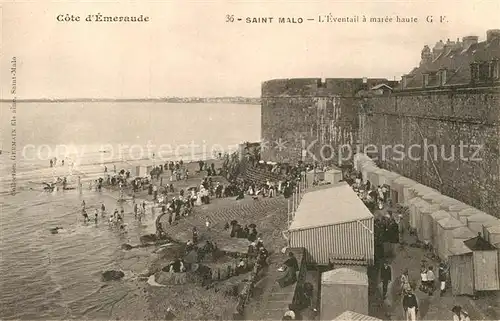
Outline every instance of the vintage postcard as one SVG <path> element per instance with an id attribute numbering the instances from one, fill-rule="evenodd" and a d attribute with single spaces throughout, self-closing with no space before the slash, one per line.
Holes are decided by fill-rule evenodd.
<path id="1" fill-rule="evenodd" d="M 500 1 L 458 0 L 412 1 L 253 1 L 0 1 L 0 320 L 500 320 Z"/>

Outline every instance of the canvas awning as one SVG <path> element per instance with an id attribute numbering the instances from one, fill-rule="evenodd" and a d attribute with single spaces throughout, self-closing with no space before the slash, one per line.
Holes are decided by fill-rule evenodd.
<path id="1" fill-rule="evenodd" d="M 343 223 L 373 218 L 373 215 L 359 198 L 357 195 L 347 183 L 344 182 L 333 185 L 328 188 L 304 194 L 304 195 L 295 214 L 294 218 L 289 230 L 297 230 Z"/>
<path id="2" fill-rule="evenodd" d="M 334 319 L 336 321 L 381 321 L 383 320 L 377 318 L 358 313 L 350 311 L 345 311 Z"/>

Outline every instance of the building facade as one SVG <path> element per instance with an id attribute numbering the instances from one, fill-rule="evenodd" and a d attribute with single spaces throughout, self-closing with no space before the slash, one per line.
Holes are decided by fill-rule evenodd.
<path id="1" fill-rule="evenodd" d="M 276 161 L 325 160 L 330 148 L 337 153 L 343 144 L 351 145 L 351 151 L 359 149 L 375 158 L 380 166 L 434 188 L 445 194 L 478 208 L 496 217 L 500 217 L 500 30 L 487 30 L 486 39 L 480 42 L 478 36 L 468 36 L 456 41 L 438 41 L 432 49 L 428 45 L 422 49 L 420 65 L 403 77 L 398 85 L 383 79 L 290 79 L 265 82 L 262 87 L 262 137 L 269 145 L 262 158 Z M 280 149 L 274 142 L 280 138 L 288 143 Z M 328 161 L 338 163 L 338 155 Z M 309 148 L 313 140 L 318 143 Z"/>

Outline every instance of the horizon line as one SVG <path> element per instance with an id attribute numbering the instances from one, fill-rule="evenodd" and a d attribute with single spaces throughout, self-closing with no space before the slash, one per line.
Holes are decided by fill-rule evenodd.
<path id="1" fill-rule="evenodd" d="M 166 101 L 172 99 L 232 99 L 236 98 L 251 99 L 261 99 L 260 95 L 259 97 L 246 96 L 213 96 L 201 97 L 193 96 L 189 97 L 174 96 L 170 97 L 140 98 L 20 98 L 4 99 L 0 99 L 0 102 L 61 102 L 106 102 L 135 101 L 139 102 L 144 101 Z"/>

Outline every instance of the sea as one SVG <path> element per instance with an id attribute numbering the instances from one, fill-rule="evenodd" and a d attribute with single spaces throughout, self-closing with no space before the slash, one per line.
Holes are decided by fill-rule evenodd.
<path id="1" fill-rule="evenodd" d="M 155 102 L 136 102 L 34 103 L 18 102 L 14 111 L 11 103 L 0 103 L 0 255 L 0 319 L 107 319 L 113 302 L 130 291 L 127 281 L 133 280 L 146 269 L 152 253 L 121 250 L 121 244 L 138 244 L 140 236 L 154 231 L 154 216 L 148 217 L 140 223 L 133 219 L 130 204 L 125 202 L 126 234 L 111 227 L 103 220 L 85 224 L 81 219 L 81 204 L 84 199 L 91 217 L 103 202 L 109 212 L 117 206 L 116 195 L 104 192 L 100 193 L 87 188 L 89 182 L 103 175 L 105 165 L 108 171 L 130 169 L 135 176 L 138 165 L 156 165 L 172 159 L 187 161 L 212 158 L 220 153 L 235 151 L 239 143 L 260 140 L 260 106 L 237 104 L 182 104 Z M 75 190 L 44 192 L 45 183 L 54 181 L 66 176 L 69 186 L 77 187 L 78 181 L 82 182 L 83 192 Z M 125 271 L 124 281 L 105 283 L 101 280 L 102 271 L 115 269 Z M 50 228 L 61 227 L 58 234 L 50 234 Z M 55 166 L 50 167 L 50 159 L 56 158 Z"/>

